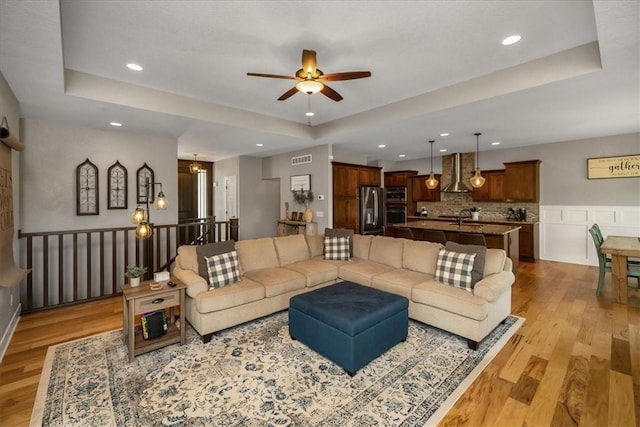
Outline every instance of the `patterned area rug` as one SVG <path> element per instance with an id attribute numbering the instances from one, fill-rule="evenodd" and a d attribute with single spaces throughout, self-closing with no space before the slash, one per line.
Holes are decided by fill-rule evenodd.
<path id="1" fill-rule="evenodd" d="M 297 341 L 292 341 L 288 332 L 288 313 L 284 311 L 216 334 L 210 343 L 205 344 L 189 326 L 187 345 L 174 345 L 139 356 L 130 364 L 121 329 L 49 348 L 30 425 L 57 426 L 353 426 L 418 426 L 435 424 L 523 323 L 523 318 L 510 317 L 480 344 L 478 351 L 468 350 L 465 339 L 410 320 L 408 340 L 397 345 L 350 377 L 343 370 Z"/>

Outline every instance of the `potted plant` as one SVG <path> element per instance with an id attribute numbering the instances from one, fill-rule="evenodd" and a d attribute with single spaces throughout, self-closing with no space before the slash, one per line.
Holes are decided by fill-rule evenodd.
<path id="1" fill-rule="evenodd" d="M 304 218 L 305 222 L 310 223 L 313 218 L 313 211 L 309 208 L 309 204 L 314 200 L 314 193 L 310 190 L 304 190 L 300 189 L 300 190 L 292 190 L 294 201 L 299 205 L 305 205 Z"/>
<path id="2" fill-rule="evenodd" d="M 130 286 L 134 287 L 139 286 L 140 282 L 140 278 L 148 271 L 147 267 L 131 266 L 127 266 L 125 276 L 129 278 L 129 282 Z"/>

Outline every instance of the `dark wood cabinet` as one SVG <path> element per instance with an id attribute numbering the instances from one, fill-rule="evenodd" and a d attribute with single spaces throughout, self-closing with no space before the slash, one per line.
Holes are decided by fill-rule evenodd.
<path id="1" fill-rule="evenodd" d="M 435 189 L 431 190 L 426 187 L 425 181 L 430 175 L 422 175 L 414 176 L 410 178 L 411 186 L 411 198 L 412 202 L 429 201 L 429 202 L 440 201 L 441 191 L 441 177 L 440 173 L 435 175 L 438 180 L 438 185 Z"/>
<path id="2" fill-rule="evenodd" d="M 417 175 L 418 171 L 405 171 L 384 172 L 384 187 L 408 187 L 410 177 Z"/>
<path id="3" fill-rule="evenodd" d="M 505 163 L 505 196 L 504 201 L 509 202 L 539 202 L 539 170 L 540 160 L 525 161 Z"/>
<path id="4" fill-rule="evenodd" d="M 333 184 L 333 228 L 340 228 L 351 229 L 358 233 L 359 228 L 359 187 L 362 185 L 368 185 L 381 186 L 381 168 L 335 162 L 332 162 Z"/>
<path id="5" fill-rule="evenodd" d="M 520 260 L 526 261 L 535 262 L 534 245 L 534 224 L 522 224 L 520 231 L 519 240 L 520 247 L 519 254 Z"/>
<path id="6" fill-rule="evenodd" d="M 505 176 L 505 170 L 488 170 L 486 171 L 482 171 L 482 176 L 486 179 L 485 183 L 482 187 L 473 189 L 473 200 L 480 202 L 500 202 L 504 200 L 505 196 L 504 188 Z"/>

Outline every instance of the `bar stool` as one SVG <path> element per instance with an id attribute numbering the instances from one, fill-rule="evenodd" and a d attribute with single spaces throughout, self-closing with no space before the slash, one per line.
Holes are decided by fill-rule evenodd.
<path id="1" fill-rule="evenodd" d="M 414 236 L 412 230 L 409 228 L 400 227 L 396 227 L 394 230 L 394 234 L 396 238 L 403 238 L 407 239 L 414 240 Z"/>
<path id="2" fill-rule="evenodd" d="M 440 243 L 445 245 L 447 240 L 444 231 L 428 230 L 422 230 L 421 237 L 420 235 L 420 240 L 433 242 Z"/>
<path id="3" fill-rule="evenodd" d="M 487 246 L 485 237 L 483 234 L 475 233 L 459 233 L 459 239 L 458 243 L 463 244 L 469 244 L 474 245 Z"/>

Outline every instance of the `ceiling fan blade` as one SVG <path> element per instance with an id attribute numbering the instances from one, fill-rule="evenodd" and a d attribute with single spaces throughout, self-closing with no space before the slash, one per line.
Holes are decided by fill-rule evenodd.
<path id="1" fill-rule="evenodd" d="M 319 75 L 317 68 L 316 52 L 312 50 L 308 50 L 304 49 L 302 53 L 302 69 L 304 76 L 301 76 L 305 78 L 310 74 L 312 78 L 317 78 Z"/>
<path id="2" fill-rule="evenodd" d="M 298 80 L 298 78 L 293 76 L 277 75 L 272 74 L 256 73 L 249 73 L 251 72 L 247 73 L 248 76 L 265 77 L 269 78 L 288 79 Z"/>
<path id="3" fill-rule="evenodd" d="M 324 94 L 324 95 L 337 102 L 341 101 L 343 98 L 340 94 L 326 85 L 325 84 L 323 88 L 320 92 Z"/>
<path id="4" fill-rule="evenodd" d="M 295 86 L 289 90 L 282 95 L 277 99 L 280 101 L 282 101 L 287 99 L 299 91 L 298 90 Z"/>
<path id="5" fill-rule="evenodd" d="M 333 81 L 350 80 L 355 79 L 366 78 L 371 76 L 371 71 L 355 71 L 353 72 L 332 73 L 320 76 L 319 80 Z"/>

